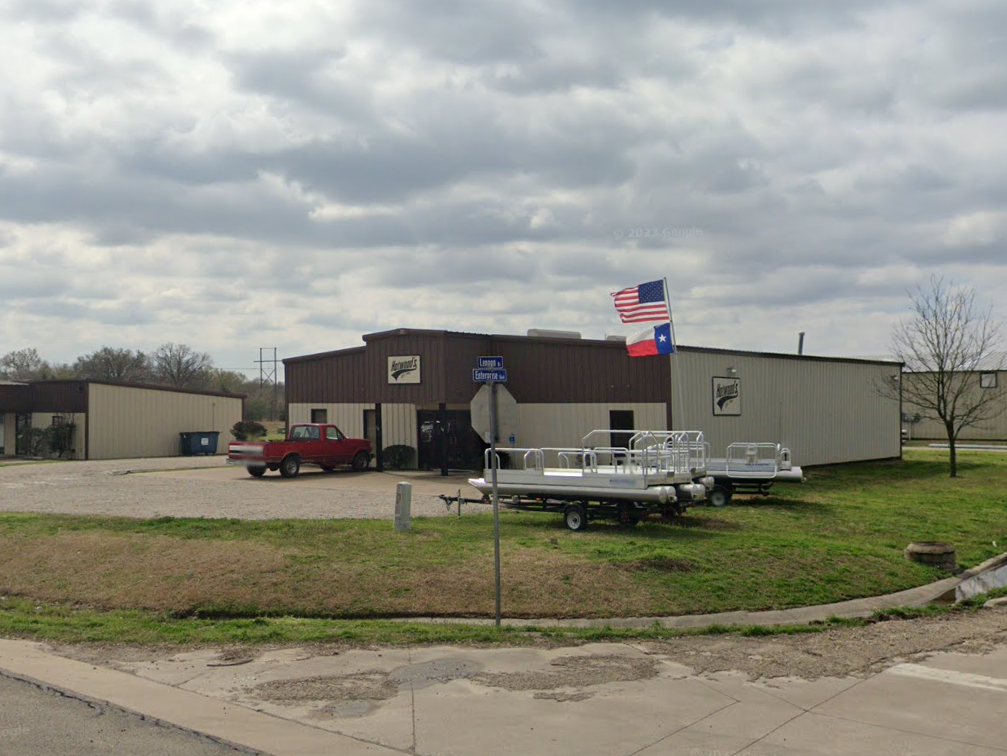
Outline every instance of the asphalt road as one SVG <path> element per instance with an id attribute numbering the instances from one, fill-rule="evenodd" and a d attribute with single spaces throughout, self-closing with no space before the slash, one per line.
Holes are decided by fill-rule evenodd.
<path id="1" fill-rule="evenodd" d="M 205 737 L 153 722 L 111 707 L 87 703 L 24 681 L 0 675 L 0 756 L 83 756 L 116 754 L 120 756 L 219 756 L 255 753 L 247 750 L 238 750 L 215 742 Z"/>

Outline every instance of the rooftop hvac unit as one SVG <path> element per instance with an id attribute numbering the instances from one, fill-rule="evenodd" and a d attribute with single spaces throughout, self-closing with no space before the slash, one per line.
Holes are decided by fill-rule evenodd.
<path id="1" fill-rule="evenodd" d="M 580 332 L 539 329 L 527 329 L 527 337 L 564 339 L 582 339 Z"/>
<path id="2" fill-rule="evenodd" d="M 611 341 L 616 342 L 625 343 L 627 338 L 625 335 L 613 334 L 606 334 L 604 338 L 605 341 Z"/>

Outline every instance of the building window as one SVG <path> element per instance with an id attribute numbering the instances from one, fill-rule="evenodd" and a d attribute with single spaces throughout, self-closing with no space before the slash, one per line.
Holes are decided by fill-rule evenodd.
<path id="1" fill-rule="evenodd" d="M 311 423 L 318 423 L 322 424 L 327 423 L 327 409 L 322 408 L 318 409 L 311 409 Z"/>
<path id="2" fill-rule="evenodd" d="M 997 388 L 998 385 L 997 380 L 997 373 L 993 372 L 980 374 L 980 387 L 984 389 L 990 389 Z"/>
<path id="3" fill-rule="evenodd" d="M 64 425 L 64 419 L 62 415 L 56 414 L 52 416 L 51 423 L 52 427 L 58 427 Z"/>

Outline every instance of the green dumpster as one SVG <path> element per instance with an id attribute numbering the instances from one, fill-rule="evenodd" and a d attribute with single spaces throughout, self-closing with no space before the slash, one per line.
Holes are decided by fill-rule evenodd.
<path id="1" fill-rule="evenodd" d="M 209 455 L 213 455 L 217 453 L 217 449 L 219 432 L 215 431 L 207 432 L 180 432 L 180 448 L 182 456 Z"/>

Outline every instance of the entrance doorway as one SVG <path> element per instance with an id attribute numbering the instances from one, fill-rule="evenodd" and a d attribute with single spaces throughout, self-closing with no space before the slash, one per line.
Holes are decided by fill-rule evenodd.
<path id="1" fill-rule="evenodd" d="M 628 447 L 631 438 L 635 430 L 634 419 L 634 412 L 631 410 L 610 410 L 609 430 L 614 431 L 610 435 L 610 445 L 614 447 Z"/>
<path id="2" fill-rule="evenodd" d="M 31 413 L 16 413 L 15 418 L 15 455 L 26 455 L 29 451 L 27 440 L 25 437 L 24 431 L 31 428 Z"/>
<path id="3" fill-rule="evenodd" d="M 485 445 L 471 426 L 471 413 L 467 410 L 419 410 L 417 414 L 418 430 L 418 464 L 421 469 L 432 470 L 444 467 L 451 469 L 478 470 L 482 468 Z"/>

